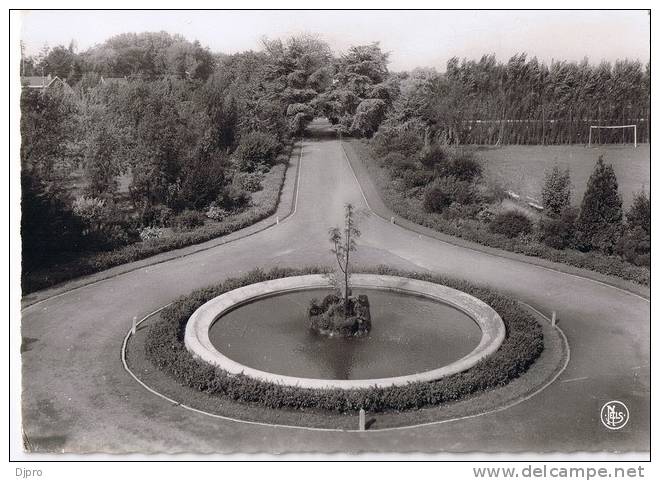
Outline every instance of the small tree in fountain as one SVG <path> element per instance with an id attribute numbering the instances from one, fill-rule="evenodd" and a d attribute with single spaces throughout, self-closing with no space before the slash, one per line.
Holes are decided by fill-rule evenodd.
<path id="1" fill-rule="evenodd" d="M 353 296 L 350 284 L 351 276 L 351 253 L 357 249 L 356 240 L 360 235 L 355 218 L 355 208 L 350 204 L 345 205 L 345 222 L 343 230 L 337 227 L 329 229 L 329 238 L 332 245 L 331 251 L 335 256 L 339 268 L 334 275 L 330 276 L 340 297 L 333 293 L 328 295 L 319 303 L 316 299 L 312 300 L 309 310 L 310 328 L 321 335 L 344 337 L 354 337 L 366 335 L 371 330 L 371 322 L 368 297 L 364 295 Z"/>
<path id="2" fill-rule="evenodd" d="M 343 283 L 340 282 L 340 290 L 344 304 L 344 313 L 347 318 L 349 311 L 348 299 L 351 295 L 350 282 L 350 253 L 356 250 L 356 240 L 361 234 L 356 225 L 354 217 L 355 211 L 352 204 L 348 203 L 345 206 L 345 225 L 343 231 L 337 227 L 329 228 L 329 237 L 333 246 L 331 251 L 336 257 L 337 262 L 343 278 Z"/>

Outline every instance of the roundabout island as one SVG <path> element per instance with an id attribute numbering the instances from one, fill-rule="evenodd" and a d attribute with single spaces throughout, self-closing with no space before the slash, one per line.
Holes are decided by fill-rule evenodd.
<path id="1" fill-rule="evenodd" d="M 286 277 L 249 285 L 226 293 L 210 300 L 196 310 L 186 324 L 185 346 L 194 357 L 233 375 L 242 375 L 261 381 L 279 385 L 310 389 L 356 389 L 404 386 L 411 383 L 433 381 L 467 370 L 492 354 L 499 348 L 505 337 L 505 327 L 499 315 L 483 301 L 462 292 L 435 283 L 402 277 L 371 274 L 355 274 L 352 279 L 353 288 L 384 292 L 383 300 L 387 299 L 387 295 L 394 295 L 412 304 L 428 299 L 464 314 L 464 316 L 447 316 L 451 319 L 433 319 L 433 305 L 430 306 L 430 322 L 436 321 L 435 330 L 442 339 L 443 324 L 462 323 L 476 324 L 480 332 L 480 340 L 475 348 L 466 355 L 446 365 L 425 371 L 395 376 L 370 379 L 336 379 L 336 370 L 330 370 L 331 379 L 318 379 L 266 372 L 235 361 L 218 350 L 209 337 L 209 333 L 224 322 L 223 315 L 246 304 L 251 304 L 269 321 L 260 326 L 265 340 L 270 339 L 282 328 L 282 322 L 273 322 L 272 311 L 259 306 L 261 299 L 330 287 L 327 277 L 320 273 L 301 276 Z M 395 344 L 403 345 L 404 350 L 410 348 L 411 359 L 403 359 L 415 364 L 415 357 L 423 350 L 416 341 L 422 341 L 423 327 L 415 333 L 416 323 L 422 324 L 426 319 L 413 319 L 407 329 L 411 333 L 403 339 L 400 333 L 397 339 L 389 342 L 376 342 L 374 357 L 366 362 L 373 364 L 386 359 Z M 366 345 L 340 339 L 333 339 L 324 341 L 331 344 L 339 357 L 348 350 L 355 351 Z M 295 316 L 299 306 L 295 306 L 279 317 L 285 322 Z M 460 334 L 451 338 L 454 344 L 466 344 L 469 340 L 461 338 Z M 264 351 L 279 350 L 280 346 L 270 347 L 262 341 L 259 345 Z M 408 366 L 397 364 L 388 368 L 406 371 Z M 401 316 L 390 324 L 401 324 L 407 321 Z M 444 349 L 441 344 L 430 346 L 429 351 Z M 252 357 L 264 357 L 271 363 L 271 356 L 259 353 Z M 320 344 L 312 339 L 304 348 Z M 474 333 L 468 332 L 465 337 L 475 337 Z M 409 315 L 413 315 L 415 307 L 411 306 Z M 450 329 L 456 331 L 458 326 L 450 325 Z M 241 346 L 252 343 L 249 338 Z M 390 329 L 395 329 L 399 326 L 385 326 Z M 235 349 L 238 354 L 246 349 Z M 458 321 L 451 318 L 461 317 Z"/>
<path id="2" fill-rule="evenodd" d="M 381 267 L 352 275 L 353 289 L 371 294 L 374 327 L 368 336 L 357 339 L 321 338 L 318 334 L 306 332 L 302 319 L 293 331 L 281 322 L 291 317 L 277 315 L 272 305 L 285 304 L 286 296 L 303 294 L 308 297 L 330 287 L 327 268 L 309 267 L 298 269 L 254 270 L 241 277 L 189 294 L 145 321 L 148 326 L 127 339 L 125 357 L 131 373 L 146 387 L 172 402 L 209 415 L 245 422 L 311 429 L 357 431 L 357 411 L 364 409 L 372 421 L 371 430 L 401 428 L 484 414 L 516 403 L 545 388 L 561 371 L 567 362 L 568 348 L 559 331 L 514 300 L 483 287 L 436 276 Z M 461 341 L 468 352 L 442 364 L 417 372 L 420 350 L 397 334 L 397 324 L 403 324 L 411 339 L 422 345 L 429 340 L 427 329 L 434 322 L 436 336 L 430 343 L 442 338 L 445 329 L 452 345 L 463 334 L 451 324 L 465 324 L 467 336 Z M 388 323 L 379 323 L 379 313 L 392 309 L 378 307 L 382 299 L 400 296 L 413 304 L 420 302 L 430 318 L 420 318 L 417 311 Z M 300 364 L 314 364 L 309 360 L 323 358 L 323 345 L 336 355 L 327 357 L 343 368 L 326 370 L 323 377 L 300 377 Z M 389 343 L 375 342 L 377 354 L 362 366 L 360 350 L 369 350 L 370 339 L 389 337 Z M 250 327 L 252 318 L 241 313 L 245 308 L 259 312 L 263 322 L 251 327 L 262 333 L 256 337 Z M 308 350 L 281 344 L 281 339 L 291 338 L 309 341 Z M 351 373 L 389 372 L 397 375 L 373 378 Z M 305 303 L 288 303 L 297 307 L 293 311 L 305 312 Z M 244 322 L 241 335 L 233 325 Z M 272 363 L 278 353 L 287 359 Z M 373 365 L 381 359 L 387 370 Z M 248 352 L 248 356 L 233 356 L 238 352 Z M 223 345 L 223 333 L 231 337 Z M 391 353 L 396 363 L 386 362 Z M 445 319 L 436 315 L 454 313 Z M 417 323 L 421 331 L 410 330 Z M 266 365 L 271 366 L 269 371 L 259 368 Z M 406 356 L 412 367 L 405 366 Z"/>

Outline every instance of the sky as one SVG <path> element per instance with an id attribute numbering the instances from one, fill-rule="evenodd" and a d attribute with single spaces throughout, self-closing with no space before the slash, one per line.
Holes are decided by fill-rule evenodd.
<path id="1" fill-rule="evenodd" d="M 443 72 L 447 61 L 454 56 L 478 59 L 484 54 L 493 53 L 501 60 L 506 60 L 516 53 L 524 52 L 548 63 L 555 59 L 580 61 L 587 56 L 592 63 L 621 58 L 637 59 L 645 63 L 650 59 L 650 25 L 648 13 L 644 11 L 26 11 L 21 14 L 21 37 L 29 54 L 35 54 L 46 44 L 52 47 L 74 40 L 80 52 L 121 32 L 164 31 L 180 34 L 190 40 L 197 40 L 215 52 L 233 53 L 258 48 L 261 37 L 280 38 L 299 33 L 315 33 L 329 43 L 337 54 L 354 45 L 379 41 L 383 50 L 390 52 L 390 69 L 394 71 L 409 70 L 416 67 L 433 67 Z"/>

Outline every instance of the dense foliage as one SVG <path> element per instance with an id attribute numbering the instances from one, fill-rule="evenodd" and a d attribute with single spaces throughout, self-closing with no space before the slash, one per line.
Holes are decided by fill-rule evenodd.
<path id="1" fill-rule="evenodd" d="M 626 222 L 624 232 L 618 243 L 617 250 L 624 258 L 635 265 L 651 267 L 651 209 L 650 198 L 643 192 L 636 196 L 631 207 L 626 214 Z"/>
<path id="2" fill-rule="evenodd" d="M 433 382 L 417 382 L 403 386 L 352 390 L 332 389 L 306 389 L 277 385 L 257 380 L 241 375 L 234 376 L 195 359 L 186 349 L 183 338 L 186 324 L 191 314 L 206 301 L 223 293 L 249 284 L 288 276 L 326 272 L 326 268 L 287 269 L 277 268 L 267 272 L 257 269 L 239 278 L 231 278 L 218 285 L 198 290 L 178 300 L 161 313 L 161 319 L 149 328 L 145 346 L 148 358 L 159 368 L 172 376 L 183 385 L 202 392 L 244 402 L 255 403 L 269 408 L 318 409 L 340 412 L 354 411 L 362 408 L 370 412 L 399 411 L 452 402 L 484 390 L 501 386 L 523 374 L 539 356 L 543 349 L 543 335 L 541 326 L 515 301 L 486 288 L 474 286 L 466 282 L 425 274 L 398 271 L 385 267 L 377 268 L 374 273 L 407 277 L 443 284 L 466 292 L 486 302 L 500 314 L 506 326 L 506 337 L 498 351 L 468 370 Z"/>
<path id="3" fill-rule="evenodd" d="M 516 208 L 536 217 L 531 234 L 511 238 L 491 231 L 489 225 L 497 214 L 512 209 L 510 205 L 515 203 L 498 186 L 483 179 L 471 185 L 475 193 L 474 202 L 469 204 L 452 203 L 447 206 L 444 200 L 438 204 L 443 206 L 441 212 L 434 211 L 425 194 L 433 188 L 436 174 L 427 170 L 416 160 L 404 157 L 402 153 L 391 153 L 382 157 L 378 154 L 380 141 L 375 137 L 368 146 L 358 141 L 350 143 L 349 158 L 354 158 L 353 149 L 357 152 L 375 183 L 388 209 L 400 216 L 413 222 L 468 241 L 529 256 L 537 257 L 626 279 L 645 285 L 650 284 L 650 270 L 644 266 L 650 265 L 650 233 L 642 235 L 640 229 L 635 236 L 625 236 L 625 242 L 620 240 L 614 256 L 595 250 L 585 252 L 577 250 L 575 233 L 578 210 L 573 207 L 566 207 L 559 217 L 541 214 L 522 203 L 516 204 Z M 423 176 L 430 176 L 418 186 L 410 186 L 405 177 Z M 637 208 L 631 218 L 638 219 L 650 214 L 650 210 Z M 456 186 L 445 177 L 442 181 L 449 183 L 448 190 Z M 629 260 L 630 255 L 637 258 L 634 262 Z M 644 223 L 650 225 L 650 215 Z M 405 149 L 410 147 L 406 144 L 399 144 Z M 639 204 L 649 203 L 647 198 Z M 639 252 L 639 256 L 635 257 L 634 252 Z M 627 255 L 621 249 L 626 249 Z"/>
<path id="4" fill-rule="evenodd" d="M 370 137 L 375 133 L 386 114 L 388 108 L 396 94 L 397 88 L 395 78 L 390 76 L 387 69 L 388 57 L 387 53 L 382 52 L 377 42 L 367 45 L 353 46 L 335 61 L 333 82 L 326 92 L 320 96 L 317 102 L 319 110 L 333 123 L 337 125 L 340 131 L 360 137 Z"/>
<path id="5" fill-rule="evenodd" d="M 162 235 L 163 229 L 151 225 L 140 230 L 139 235 L 143 242 L 135 242 L 113 250 L 98 252 L 88 252 L 71 257 L 58 256 L 59 262 L 52 263 L 52 259 L 45 258 L 43 262 L 32 269 L 23 264 L 22 288 L 24 292 L 32 292 L 58 283 L 165 252 L 208 241 L 217 237 L 223 236 L 251 225 L 271 215 L 276 211 L 280 193 L 286 170 L 285 163 L 280 163 L 271 169 L 264 182 L 263 190 L 257 192 L 255 205 L 232 216 L 223 215 L 217 218 L 217 222 L 209 222 L 193 230 L 183 230 L 174 232 L 167 236 Z M 153 219 L 155 223 L 168 223 L 168 210 L 155 210 Z M 38 239 L 46 239 L 46 244 L 52 241 L 51 231 L 34 231 L 38 234 L 45 234 Z M 72 243 L 76 238 L 64 237 Z M 29 258 L 41 254 L 34 251 Z"/>
<path id="6" fill-rule="evenodd" d="M 298 90 L 305 90 L 300 82 L 323 90 L 328 81 L 319 70 L 328 66 L 329 50 L 324 43 L 304 36 L 288 40 L 280 52 L 272 41 L 264 52 L 248 52 L 216 57 L 198 44 L 163 32 L 119 35 L 80 54 L 72 46 L 53 49 L 24 64 L 26 70 L 37 69 L 68 80 L 45 89 L 23 89 L 21 101 L 21 154 L 24 213 L 22 228 L 24 277 L 52 277 L 39 274 L 70 263 L 64 271 L 85 273 L 80 266 L 96 256 L 137 244 L 181 244 L 176 232 L 199 230 L 209 221 L 226 223 L 235 217 L 234 225 L 245 225 L 245 219 L 259 219 L 275 207 L 255 205 L 251 200 L 262 188 L 261 179 L 283 159 L 284 146 L 304 127 L 292 128 L 288 112 L 292 102 L 302 102 Z M 206 239 L 211 231 L 226 232 L 226 228 L 211 229 L 191 239 Z M 154 250 L 146 245 L 130 249 L 141 253 Z M 133 259 L 117 251 L 111 257 Z"/>
<path id="7" fill-rule="evenodd" d="M 506 211 L 495 215 L 489 224 L 490 231 L 499 234 L 503 235 L 509 238 L 514 238 L 524 234 L 529 234 L 532 230 L 532 224 L 526 215 L 516 211 Z"/>

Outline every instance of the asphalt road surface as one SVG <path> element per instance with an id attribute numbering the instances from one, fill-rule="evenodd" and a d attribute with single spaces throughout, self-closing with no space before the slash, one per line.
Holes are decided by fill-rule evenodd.
<path id="1" fill-rule="evenodd" d="M 22 317 L 23 430 L 31 445 L 39 451 L 83 453 L 217 452 L 221 453 L 350 452 L 379 451 L 412 452 L 500 452 L 649 451 L 650 436 L 650 304 L 643 297 L 593 281 L 449 244 L 416 234 L 370 214 L 358 183 L 337 139 L 318 135 L 304 141 L 295 214 L 275 226 L 239 240 L 156 265 L 142 267 L 75 290 L 58 289 L 61 294 L 25 308 Z M 571 362 L 557 381 L 539 395 L 501 412 L 465 420 L 389 432 L 341 433 L 259 426 L 215 419 L 178 408 L 144 390 L 123 370 L 119 349 L 135 315 L 140 318 L 183 294 L 257 267 L 331 264 L 327 234 L 328 226 L 341 225 L 346 201 L 363 211 L 357 263 L 388 264 L 407 269 L 426 269 L 496 287 L 548 314 L 556 309 L 571 349 Z M 601 404 L 612 399 L 625 402 L 630 412 L 630 421 L 622 430 L 609 430 L 600 423 Z M 328 129 L 327 124 L 315 123 L 317 133 Z"/>

